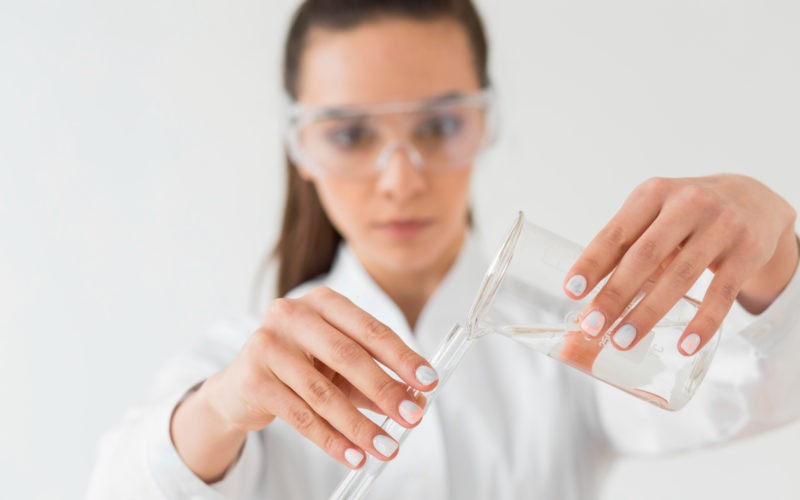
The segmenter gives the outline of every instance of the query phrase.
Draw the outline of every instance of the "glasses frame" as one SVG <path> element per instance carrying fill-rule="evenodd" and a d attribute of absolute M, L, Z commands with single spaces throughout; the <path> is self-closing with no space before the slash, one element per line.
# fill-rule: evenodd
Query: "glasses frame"
<path fill-rule="evenodd" d="M 329 170 L 318 164 L 305 154 L 300 143 L 300 132 L 303 127 L 317 121 L 330 118 L 369 117 L 434 109 L 442 105 L 463 104 L 483 107 L 486 118 L 486 125 L 483 138 L 475 156 L 476 158 L 495 141 L 499 119 L 497 111 L 497 95 L 491 87 L 485 87 L 478 91 L 463 93 L 452 93 L 437 97 L 414 100 L 385 102 L 372 104 L 358 104 L 338 106 L 311 106 L 292 100 L 287 100 L 285 124 L 284 142 L 289 158 L 297 168 L 302 167 L 319 176 L 329 175 Z M 407 153 L 413 157 L 419 157 L 419 154 L 411 144 L 404 143 Z M 420 161 L 411 162 L 420 170 L 425 170 L 424 162 Z M 381 170 L 379 166 L 380 162 L 376 162 L 374 173 L 378 174 Z M 387 144 L 383 148 L 397 147 L 396 142 Z"/>

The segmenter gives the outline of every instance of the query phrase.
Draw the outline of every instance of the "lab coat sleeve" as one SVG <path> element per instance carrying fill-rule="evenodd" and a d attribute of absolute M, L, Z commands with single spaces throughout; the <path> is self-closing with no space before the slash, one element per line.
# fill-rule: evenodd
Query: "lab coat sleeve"
<path fill-rule="evenodd" d="M 241 338 L 241 328 L 253 327 L 240 322 L 218 327 L 201 347 L 168 363 L 160 373 L 153 393 L 148 401 L 129 411 L 119 425 L 101 439 L 96 463 L 90 482 L 87 496 L 88 500 L 111 499 L 196 499 L 250 498 L 254 494 L 256 473 L 263 461 L 262 443 L 251 434 L 248 438 L 238 460 L 218 483 L 208 485 L 192 473 L 179 456 L 171 440 L 169 428 L 173 410 L 183 397 L 206 378 L 231 362 L 238 352 L 240 345 L 234 339 Z"/>
<path fill-rule="evenodd" d="M 724 322 L 719 347 L 705 378 L 694 397 L 684 408 L 676 412 L 662 410 L 603 384 L 596 387 L 599 412 L 608 438 L 616 452 L 626 455 L 652 455 L 683 451 L 742 438 L 800 419 L 800 397 L 796 394 L 800 375 L 800 271 L 796 270 L 789 284 L 769 307 L 759 315 L 751 315 L 736 302 Z"/>

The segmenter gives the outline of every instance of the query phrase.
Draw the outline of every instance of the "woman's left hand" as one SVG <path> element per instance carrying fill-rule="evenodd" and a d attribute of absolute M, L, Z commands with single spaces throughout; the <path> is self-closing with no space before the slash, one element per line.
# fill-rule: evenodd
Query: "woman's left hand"
<path fill-rule="evenodd" d="M 678 340 L 679 351 L 686 355 L 693 355 L 715 334 L 735 299 L 750 312 L 756 314 L 765 310 L 780 293 L 794 274 L 798 261 L 798 244 L 794 231 L 796 212 L 788 202 L 755 179 L 738 175 L 716 175 L 708 177 L 675 179 L 653 178 L 638 186 L 626 200 L 621 208 L 591 242 L 567 275 L 564 287 L 570 297 L 581 298 L 613 271 L 613 275 L 584 311 L 581 328 L 587 335 L 597 336 L 613 324 L 649 280 L 653 283 L 646 296 L 611 333 L 613 342 L 618 349 L 629 349 L 664 316 L 689 289 L 708 267 L 715 275 L 696 315 Z"/>

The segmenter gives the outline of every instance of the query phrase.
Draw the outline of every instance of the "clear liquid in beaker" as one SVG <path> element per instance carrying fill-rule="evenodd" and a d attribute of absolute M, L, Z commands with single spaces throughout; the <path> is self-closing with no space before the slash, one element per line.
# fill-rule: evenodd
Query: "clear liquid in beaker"
<path fill-rule="evenodd" d="M 595 338 L 589 337 L 579 330 L 576 324 L 568 322 L 560 325 L 526 325 L 510 324 L 494 327 L 491 331 L 508 337 L 526 346 L 558 360 L 665 409 L 678 409 L 691 397 L 697 384 L 702 380 L 707 366 L 703 357 L 713 354 L 709 352 L 698 353 L 693 359 L 680 354 L 677 349 L 677 341 L 686 324 L 665 322 L 658 325 L 631 349 L 626 351 L 619 350 L 611 342 L 608 334 Z M 607 382 L 611 379 L 618 383 Z M 489 332 L 484 330 L 479 335 Z"/>

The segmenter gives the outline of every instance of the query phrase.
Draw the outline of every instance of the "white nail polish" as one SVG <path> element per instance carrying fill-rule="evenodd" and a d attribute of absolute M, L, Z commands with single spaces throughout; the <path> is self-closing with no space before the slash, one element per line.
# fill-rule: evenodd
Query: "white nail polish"
<path fill-rule="evenodd" d="M 581 321 L 581 329 L 587 334 L 594 337 L 598 335 L 602 330 L 605 323 L 605 316 L 598 310 L 593 310 Z"/>
<path fill-rule="evenodd" d="M 613 339 L 616 344 L 623 349 L 629 347 L 635 338 L 637 333 L 637 331 L 635 327 L 629 323 L 627 323 L 620 327 L 614 335 Z"/>
<path fill-rule="evenodd" d="M 346 450 L 344 455 L 347 462 L 354 467 L 360 464 L 364 457 L 362 453 L 355 449 L 351 448 Z"/>
<path fill-rule="evenodd" d="M 685 337 L 681 343 L 681 349 L 689 355 L 693 355 L 697 349 L 699 345 L 701 340 L 699 335 L 695 333 L 691 333 Z"/>
<path fill-rule="evenodd" d="M 416 370 L 415 374 L 418 381 L 422 384 L 427 386 L 433 383 L 438 380 L 438 376 L 436 372 L 431 368 L 425 365 L 420 365 Z"/>
<path fill-rule="evenodd" d="M 409 400 L 405 400 L 400 403 L 399 408 L 399 412 L 405 421 L 410 424 L 414 424 L 419 421 L 422 417 L 422 408 L 413 402 Z"/>
<path fill-rule="evenodd" d="M 398 443 L 393 440 L 385 435 L 379 434 L 373 440 L 373 445 L 376 450 L 380 453 L 386 457 L 390 457 L 398 448 Z"/>
<path fill-rule="evenodd" d="M 566 283 L 566 289 L 570 292 L 575 296 L 579 296 L 585 292 L 587 286 L 587 282 L 586 278 L 582 275 L 575 275 Z"/>

